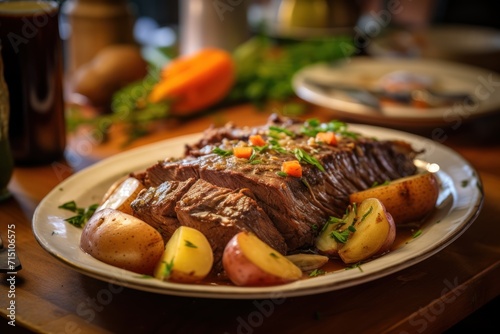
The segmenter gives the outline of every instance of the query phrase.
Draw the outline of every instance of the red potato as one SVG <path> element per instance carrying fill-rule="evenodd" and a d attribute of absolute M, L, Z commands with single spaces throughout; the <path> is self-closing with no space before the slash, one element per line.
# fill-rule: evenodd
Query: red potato
<path fill-rule="evenodd" d="M 223 255 L 223 266 L 229 279 L 236 285 L 241 286 L 269 286 L 283 284 L 295 281 L 302 277 L 302 270 L 284 256 L 262 241 L 258 237 L 251 233 L 247 232 L 240 232 L 231 239 L 225 248 Z"/>
<path fill-rule="evenodd" d="M 341 248 L 338 253 L 341 259 L 347 264 L 357 263 L 358 262 L 386 252 L 390 249 L 395 239 L 396 233 L 396 226 L 390 213 L 387 212 L 381 201 L 375 198 L 370 198 L 363 201 L 358 207 L 354 226 L 356 230 L 350 234 L 346 242 Z"/>
<path fill-rule="evenodd" d="M 383 203 L 386 209 L 392 216 L 396 224 L 401 224 L 419 220 L 426 216 L 434 209 L 439 193 L 439 184 L 436 176 L 432 173 L 427 172 L 399 179 L 384 185 L 373 187 L 350 195 L 349 199 L 351 203 L 359 203 L 368 198 L 377 198 Z"/>
<path fill-rule="evenodd" d="M 95 212 L 95 213 L 84 226 L 80 241 L 80 245 L 81 249 L 95 258 L 108 264 L 138 273 L 151 275 L 164 250 L 164 242 L 160 233 L 155 229 L 143 221 L 135 217 L 113 209 L 108 208 Z"/>

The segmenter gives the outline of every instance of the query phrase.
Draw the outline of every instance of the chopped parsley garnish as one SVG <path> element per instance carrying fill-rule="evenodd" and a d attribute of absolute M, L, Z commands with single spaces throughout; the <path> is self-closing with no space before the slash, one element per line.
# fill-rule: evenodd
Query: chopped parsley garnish
<path fill-rule="evenodd" d="M 167 278 L 171 275 L 173 269 L 174 263 L 174 259 L 173 257 L 169 263 L 168 263 L 164 261 L 163 262 L 165 265 L 164 273 L 164 277 Z"/>
<path fill-rule="evenodd" d="M 277 171 L 276 174 L 281 177 L 286 177 L 289 175 L 285 172 L 281 171 Z"/>
<path fill-rule="evenodd" d="M 265 144 L 267 145 L 261 146 L 252 146 L 254 150 L 261 153 L 265 151 L 265 150 L 269 148 L 269 145 Z"/>
<path fill-rule="evenodd" d="M 357 263 L 352 265 L 345 268 L 345 270 L 348 270 L 357 268 L 361 271 L 359 272 L 363 272 L 363 271 L 361 267 L 361 263 L 359 262 Z"/>
<path fill-rule="evenodd" d="M 285 154 L 289 152 L 284 148 L 282 147 L 281 146 L 277 140 L 275 139 L 269 139 L 270 146 L 268 147 L 271 149 L 279 153 Z"/>
<path fill-rule="evenodd" d="M 337 133 L 342 136 L 354 138 L 357 138 L 357 134 L 354 133 L 347 130 L 348 127 L 346 123 L 337 120 L 333 120 L 327 123 L 322 123 L 317 119 L 313 118 L 313 119 L 306 120 L 300 131 L 303 134 L 310 137 L 314 137 L 320 132 L 332 132 Z"/>
<path fill-rule="evenodd" d="M 309 277 L 315 277 L 320 275 L 324 275 L 326 272 L 324 270 L 320 269 L 314 269 L 313 271 L 309 273 Z"/>
<path fill-rule="evenodd" d="M 421 235 L 423 231 L 420 229 L 416 231 L 412 236 L 412 238 L 416 238 L 420 236 Z"/>
<path fill-rule="evenodd" d="M 278 255 L 274 254 L 276 253 L 271 252 L 270 255 L 270 256 L 275 258 L 279 258 Z"/>
<path fill-rule="evenodd" d="M 191 248 L 197 248 L 197 246 L 188 240 L 185 240 L 185 246 Z"/>
<path fill-rule="evenodd" d="M 212 153 L 214 153 L 220 156 L 225 157 L 232 155 L 232 151 L 225 150 L 218 147 L 217 147 L 212 150 Z"/>
<path fill-rule="evenodd" d="M 278 133 L 283 133 L 292 138 L 295 136 L 295 133 L 285 128 L 274 126 L 270 126 L 269 128 L 270 132 L 270 136 L 274 138 L 275 137 L 273 133 L 273 132 Z"/>
<path fill-rule="evenodd" d="M 69 201 L 59 206 L 58 208 L 63 209 L 77 214 L 64 220 L 77 227 L 83 227 L 93 214 L 98 207 L 98 204 L 93 204 L 86 208 L 78 207 L 75 201 Z"/>
<path fill-rule="evenodd" d="M 462 180 L 461 183 L 461 187 L 464 188 L 468 186 L 469 184 L 469 180 L 465 179 L 467 180 Z"/>
<path fill-rule="evenodd" d="M 316 166 L 320 171 L 324 172 L 325 170 L 324 168 L 319 161 L 315 158 L 311 156 L 303 150 L 299 148 L 295 148 L 293 152 L 295 156 L 299 162 L 303 162 Z"/>
<path fill-rule="evenodd" d="M 373 207 L 371 206 L 370 206 L 369 210 L 363 215 L 360 221 L 363 222 L 369 214 L 373 211 Z"/>
<path fill-rule="evenodd" d="M 335 231 L 335 230 L 330 233 L 330 237 L 336 240 L 337 242 L 342 243 L 346 243 L 350 233 L 354 233 L 356 230 L 354 226 L 352 225 L 351 224 L 348 228 L 342 231 Z"/>

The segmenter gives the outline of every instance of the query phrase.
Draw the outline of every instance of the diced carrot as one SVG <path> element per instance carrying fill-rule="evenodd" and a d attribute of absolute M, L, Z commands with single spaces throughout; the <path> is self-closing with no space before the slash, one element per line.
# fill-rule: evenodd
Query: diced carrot
<path fill-rule="evenodd" d="M 233 153 L 235 157 L 240 158 L 249 159 L 251 156 L 253 152 L 253 149 L 250 147 L 246 147 L 240 146 L 242 147 L 234 147 L 233 149 Z"/>
<path fill-rule="evenodd" d="M 258 146 L 265 146 L 266 142 L 265 141 L 262 137 L 263 136 L 256 134 L 258 135 L 250 135 L 249 140 L 251 145 Z"/>
<path fill-rule="evenodd" d="M 302 168 L 298 160 L 294 160 L 290 161 L 283 162 L 281 169 L 283 173 L 284 171 L 287 175 L 295 177 L 302 177 Z"/>
<path fill-rule="evenodd" d="M 335 133 L 331 132 L 318 132 L 316 136 L 316 141 L 322 142 L 327 144 L 330 145 L 336 145 L 337 143 L 337 139 Z"/>

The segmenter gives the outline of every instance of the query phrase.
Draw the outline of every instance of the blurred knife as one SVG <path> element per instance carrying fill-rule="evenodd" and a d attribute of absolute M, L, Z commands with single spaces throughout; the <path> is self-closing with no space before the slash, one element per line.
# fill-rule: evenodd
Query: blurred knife
<path fill-rule="evenodd" d="M 330 95 L 339 92 L 344 94 L 352 99 L 358 103 L 369 107 L 373 109 L 380 110 L 380 100 L 376 95 L 365 89 L 360 88 L 351 86 L 344 85 L 339 83 L 325 83 L 316 81 L 309 78 L 305 78 L 304 81 L 305 86 L 313 90 L 319 91 L 325 94 Z"/>
<path fill-rule="evenodd" d="M 418 89 L 414 90 L 390 92 L 382 89 L 378 90 L 366 89 L 359 87 L 349 86 L 338 83 L 330 83 L 320 82 L 307 78 L 304 81 L 305 85 L 315 89 L 321 90 L 323 93 L 330 94 L 337 92 L 341 92 L 345 94 L 361 104 L 380 110 L 380 99 L 388 99 L 396 101 L 403 104 L 411 105 L 413 101 L 421 101 L 425 102 L 430 106 L 439 106 L 447 103 L 452 104 L 458 102 L 471 104 L 478 103 L 468 93 L 458 92 L 441 92 L 429 89 Z"/>

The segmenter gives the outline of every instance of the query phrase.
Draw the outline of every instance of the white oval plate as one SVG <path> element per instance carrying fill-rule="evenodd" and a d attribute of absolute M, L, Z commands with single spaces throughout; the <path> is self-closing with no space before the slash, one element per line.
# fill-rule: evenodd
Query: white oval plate
<path fill-rule="evenodd" d="M 185 143 L 193 142 L 199 138 L 199 134 L 184 136 L 148 145 L 113 156 L 69 177 L 52 190 L 41 202 L 35 211 L 32 224 L 34 234 L 37 240 L 46 251 L 75 270 L 91 277 L 132 288 L 163 294 L 195 297 L 248 299 L 255 298 L 271 298 L 314 294 L 353 286 L 385 276 L 413 265 L 435 254 L 460 236 L 475 219 L 480 210 L 483 199 L 481 180 L 471 165 L 455 152 L 444 146 L 424 138 L 403 132 L 370 126 L 352 124 L 349 129 L 382 139 L 399 139 L 409 141 L 417 150 L 423 148 L 427 150 L 420 159 L 439 164 L 440 168 L 438 175 L 442 186 L 436 210 L 424 227 L 421 235 L 390 253 L 362 265 L 362 270 L 341 270 L 321 276 L 273 287 L 245 287 L 214 285 L 195 285 L 166 282 L 151 278 L 145 278 L 138 274 L 110 266 L 91 257 L 79 248 L 81 230 L 63 221 L 72 214 L 57 208 L 63 203 L 74 200 L 81 206 L 87 206 L 99 201 L 109 186 L 120 177 L 132 171 L 140 170 L 168 156 L 182 157 Z"/>
<path fill-rule="evenodd" d="M 333 117 L 342 117 L 353 121 L 378 125 L 415 127 L 416 126 L 451 126 L 460 121 L 466 121 L 488 113 L 500 110 L 500 94 L 496 93 L 500 80 L 500 76 L 493 72 L 485 69 L 446 61 L 426 59 L 408 59 L 356 57 L 350 59 L 329 64 L 321 63 L 308 66 L 297 72 L 293 79 L 293 87 L 297 95 L 304 100 L 309 102 L 332 110 Z M 378 111 L 338 94 L 325 93 L 308 85 L 307 80 L 323 83 L 336 83 L 349 86 L 373 88 L 383 75 L 400 70 L 430 77 L 434 80 L 436 87 L 446 92 L 454 92 L 467 93 L 477 101 L 477 105 L 472 106 L 465 102 L 458 102 L 452 106 L 428 108 L 417 108 L 410 106 L 396 105 L 384 106 Z"/>

